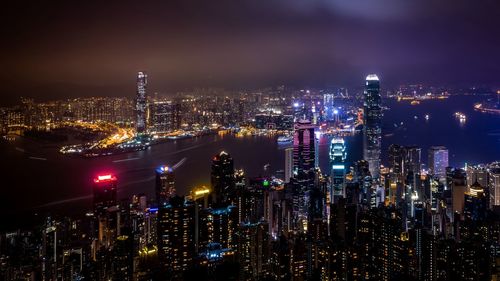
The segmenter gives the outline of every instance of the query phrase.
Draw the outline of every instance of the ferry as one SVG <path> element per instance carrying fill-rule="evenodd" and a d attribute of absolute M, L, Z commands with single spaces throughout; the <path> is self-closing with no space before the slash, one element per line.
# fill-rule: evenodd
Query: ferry
<path fill-rule="evenodd" d="M 288 144 L 293 142 L 293 138 L 290 136 L 279 136 L 277 140 L 278 144 Z"/>
<path fill-rule="evenodd" d="M 460 120 L 460 122 L 465 122 L 467 117 L 466 116 L 466 115 L 460 112 L 457 112 L 454 114 L 456 118 Z"/>
<path fill-rule="evenodd" d="M 417 100 L 413 100 L 413 102 L 412 100 L 410 104 L 413 105 L 419 105 L 420 103 L 421 102 Z"/>

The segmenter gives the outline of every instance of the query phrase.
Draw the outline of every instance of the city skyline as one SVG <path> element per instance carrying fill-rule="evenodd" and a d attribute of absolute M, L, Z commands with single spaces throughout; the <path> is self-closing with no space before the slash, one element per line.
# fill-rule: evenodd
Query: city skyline
<path fill-rule="evenodd" d="M 322 281 L 375 280 L 442 281 L 449 280 L 484 281 L 500 279 L 500 68 L 499 1 L 444 0 L 440 1 L 362 0 L 274 0 L 262 2 L 246 0 L 208 2 L 195 0 L 78 2 L 56 1 L 35 3 L 8 1 L 0 11 L 0 29 L 8 43 L 0 45 L 0 180 L 0 280 L 197 281 Z"/>

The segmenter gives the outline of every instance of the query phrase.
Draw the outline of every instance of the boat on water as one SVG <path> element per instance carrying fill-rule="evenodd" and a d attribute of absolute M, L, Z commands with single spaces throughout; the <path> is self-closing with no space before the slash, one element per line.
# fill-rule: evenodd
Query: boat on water
<path fill-rule="evenodd" d="M 420 103 L 421 102 L 417 100 L 413 100 L 413 102 L 412 100 L 410 104 L 413 105 L 419 105 Z"/>
<path fill-rule="evenodd" d="M 288 144 L 293 142 L 293 138 L 290 136 L 279 136 L 277 140 L 278 144 Z"/>
<path fill-rule="evenodd" d="M 462 123 L 465 122 L 467 118 L 466 115 L 460 112 L 457 112 L 453 115 L 455 115 L 455 118 L 460 119 L 458 120 Z"/>

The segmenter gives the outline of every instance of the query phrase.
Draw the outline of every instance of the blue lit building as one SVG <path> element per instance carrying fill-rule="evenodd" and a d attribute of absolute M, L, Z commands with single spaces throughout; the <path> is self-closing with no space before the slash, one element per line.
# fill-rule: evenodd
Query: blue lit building
<path fill-rule="evenodd" d="M 334 196 L 340 196 L 345 197 L 345 180 L 346 170 L 345 166 L 346 152 L 346 148 L 344 140 L 341 138 L 335 138 L 331 140 L 330 150 L 330 154 L 329 152 L 331 167 L 331 179 L 330 198 L 330 202 L 333 202 Z"/>
<path fill-rule="evenodd" d="M 448 149 L 443 146 L 434 146 L 429 148 L 428 155 L 428 161 L 429 173 L 435 177 L 443 181 L 446 179 L 446 167 L 448 167 Z"/>

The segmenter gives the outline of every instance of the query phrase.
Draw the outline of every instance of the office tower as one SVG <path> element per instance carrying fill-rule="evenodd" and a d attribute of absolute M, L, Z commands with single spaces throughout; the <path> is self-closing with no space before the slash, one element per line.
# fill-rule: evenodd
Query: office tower
<path fill-rule="evenodd" d="M 495 163 L 497 164 L 492 164 L 490 168 L 489 169 L 489 178 L 490 198 L 490 208 L 498 208 L 500 205 L 500 163 Z"/>
<path fill-rule="evenodd" d="M 42 237 L 43 243 L 41 249 L 41 257 L 43 257 L 44 267 L 46 267 L 44 274 L 44 279 L 56 279 L 56 272 L 57 264 L 61 264 L 60 257 L 62 252 L 62 248 L 58 239 L 61 234 L 58 229 L 57 222 L 49 218 L 43 228 Z"/>
<path fill-rule="evenodd" d="M 443 181 L 446 179 L 446 167 L 448 167 L 448 149 L 443 146 L 434 146 L 429 148 L 428 153 L 428 163 L 429 173 L 435 177 Z"/>
<path fill-rule="evenodd" d="M 167 204 L 169 199 L 170 198 L 176 195 L 175 182 L 174 175 L 172 167 L 165 166 L 161 166 L 156 169 L 156 180 L 155 189 L 156 199 L 156 203 L 160 206 Z"/>
<path fill-rule="evenodd" d="M 335 138 L 331 140 L 329 157 L 330 155 L 331 173 L 330 202 L 334 203 L 333 196 L 339 196 L 346 197 L 345 188 L 345 178 L 346 170 L 345 166 L 346 152 L 346 148 L 344 140 L 341 138 Z"/>
<path fill-rule="evenodd" d="M 135 110 L 136 108 L 136 129 L 138 133 L 144 133 L 146 129 L 146 102 L 147 100 L 146 95 L 147 75 L 143 72 L 138 72 L 137 79 L 137 86 L 136 105 Z"/>
<path fill-rule="evenodd" d="M 389 147 L 388 151 L 389 159 L 389 166 L 391 170 L 391 178 L 393 178 L 395 182 L 402 182 L 403 180 L 403 168 L 404 164 L 403 160 L 404 156 L 404 147 L 401 146 L 396 144 L 391 144 Z"/>
<path fill-rule="evenodd" d="M 477 181 L 469 186 L 468 190 L 465 194 L 464 201 L 464 218 L 471 220 L 482 220 L 486 218 L 486 212 L 488 208 L 488 199 L 486 195 L 485 189 Z"/>
<path fill-rule="evenodd" d="M 379 78 L 375 74 L 371 74 L 366 77 L 366 85 L 364 93 L 364 113 L 363 142 L 364 151 L 363 149 L 364 160 L 368 161 L 370 172 L 373 178 L 378 181 L 380 174 L 380 169 L 381 139 L 382 117 L 380 86 Z"/>
<path fill-rule="evenodd" d="M 117 205 L 117 179 L 114 175 L 110 174 L 103 174 L 105 175 L 100 175 L 94 178 L 93 192 L 93 199 L 94 211 L 99 212 L 103 211 L 109 207 Z"/>
<path fill-rule="evenodd" d="M 460 169 L 455 169 L 454 171 L 450 171 L 450 183 L 452 195 L 452 213 L 458 213 L 462 214 L 464 205 L 464 195 L 467 190 L 466 181 L 466 176 L 464 171 Z"/>
<path fill-rule="evenodd" d="M 180 104 L 169 101 L 156 101 L 150 104 L 150 128 L 149 130 L 154 133 L 161 134 L 172 132 L 179 129 L 181 124 L 180 108 Z"/>
<path fill-rule="evenodd" d="M 285 164 L 284 175 L 285 173 L 284 179 L 285 183 L 289 183 L 291 178 L 293 177 L 293 148 L 286 148 L 285 151 Z"/>
<path fill-rule="evenodd" d="M 411 173 L 415 176 L 420 174 L 421 166 L 422 165 L 421 160 L 421 148 L 420 148 L 416 146 L 405 146 L 404 149 L 404 157 L 403 174 L 405 177 L 409 175 Z"/>
<path fill-rule="evenodd" d="M 477 165 L 479 166 L 467 166 L 466 171 L 467 181 L 467 185 L 470 186 L 475 183 L 479 183 L 482 187 L 487 187 L 489 183 L 488 175 L 488 171 L 486 167 L 482 165 Z"/>
<path fill-rule="evenodd" d="M 315 128 L 310 121 L 304 120 L 299 120 L 295 125 L 295 129 L 293 150 L 293 155 L 294 173 L 300 176 L 304 173 L 307 173 L 315 168 L 315 136 L 314 132 Z"/>
<path fill-rule="evenodd" d="M 235 194 L 234 190 L 235 186 L 234 171 L 233 160 L 229 154 L 223 151 L 218 154 L 214 156 L 212 161 L 211 172 L 212 198 L 212 204 L 220 206 L 222 205 L 229 204 L 233 201 Z"/>
<path fill-rule="evenodd" d="M 185 201 L 183 197 L 172 197 L 168 205 L 162 206 L 158 209 L 158 242 L 159 258 L 162 269 L 167 276 L 171 276 L 174 280 L 178 280 L 182 276 L 182 272 L 189 268 L 192 264 L 195 253 L 195 205 L 191 202 Z"/>

